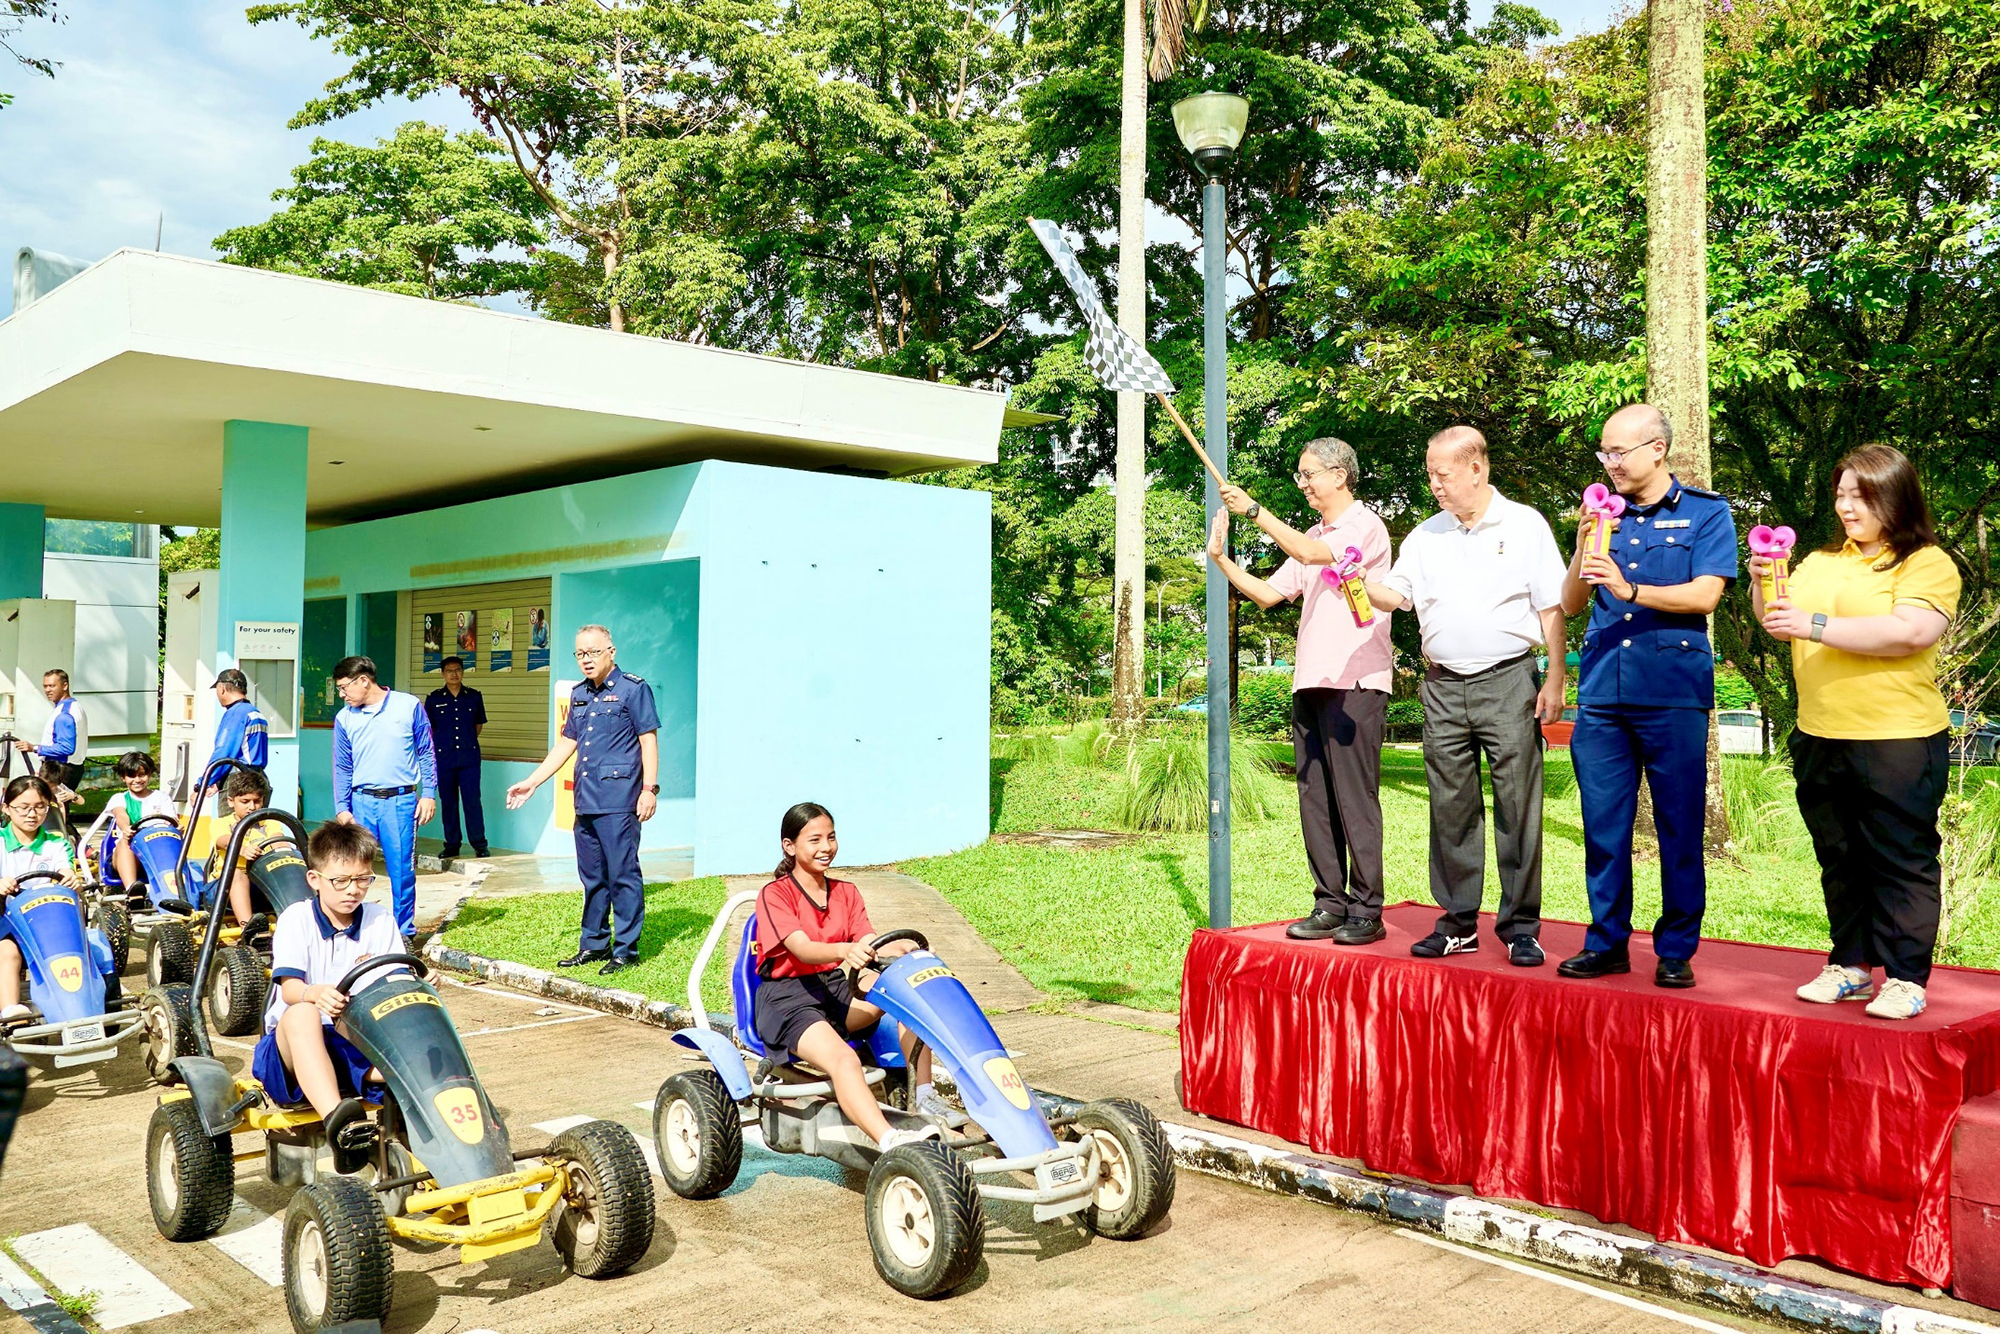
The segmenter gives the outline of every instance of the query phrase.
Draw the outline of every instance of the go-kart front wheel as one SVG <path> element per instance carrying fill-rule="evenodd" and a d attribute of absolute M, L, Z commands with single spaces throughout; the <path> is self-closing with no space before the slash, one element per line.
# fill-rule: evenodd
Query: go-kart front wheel
<path fill-rule="evenodd" d="M 114 973 L 122 972 L 128 960 L 132 930 L 130 910 L 124 903 L 102 902 L 97 909 L 97 924 L 105 936 L 113 963 Z"/>
<path fill-rule="evenodd" d="M 1084 1222 L 1095 1234 L 1118 1241 L 1141 1237 L 1165 1217 L 1171 1208 L 1177 1184 L 1176 1166 L 1164 1130 L 1148 1108 L 1125 1098 L 1089 1103 L 1080 1109 L 1073 1124 L 1077 1137 L 1095 1140 L 1099 1158 L 1098 1182 L 1092 1206 L 1085 1211 Z"/>
<path fill-rule="evenodd" d="M 229 1036 L 242 1036 L 258 1030 L 268 997 L 270 982 L 262 957 L 252 948 L 236 944 L 218 949 L 212 964 L 206 999 L 209 1018 L 219 1032 Z"/>
<path fill-rule="evenodd" d="M 876 1267 L 885 1282 L 907 1296 L 922 1299 L 943 1295 L 969 1279 L 983 1255 L 984 1227 L 983 1208 L 973 1173 L 956 1153 L 932 1140 L 901 1145 L 881 1155 L 869 1173 L 865 1198 L 867 1234 Z"/>
<path fill-rule="evenodd" d="M 387 1321 L 393 1288 L 393 1250 L 385 1214 L 371 1186 L 353 1178 L 334 1175 L 303 1188 L 292 1197 L 284 1222 L 282 1268 L 288 1312 L 296 1334 L 310 1334 L 351 1323 Z"/>
<path fill-rule="evenodd" d="M 161 1236 L 173 1241 L 195 1241 L 214 1235 L 224 1225 L 231 1211 L 234 1195 L 234 1165 L 230 1135 L 208 1136 L 192 1099 L 182 1098 L 158 1104 L 149 1123 L 146 1153 L 148 1196 L 153 1216 Z"/>
<path fill-rule="evenodd" d="M 655 1148 L 663 1178 L 678 1196 L 690 1200 L 714 1198 L 730 1187 L 739 1175 L 744 1148 L 739 1110 L 722 1079 L 713 1070 L 703 1069 L 674 1074 L 664 1081 L 655 1100 L 654 1121 Z"/>
<path fill-rule="evenodd" d="M 149 936 L 146 957 L 146 974 L 149 987 L 192 982 L 197 962 L 198 951 L 193 932 L 186 923 L 178 920 L 167 920 L 155 924 Z"/>
<path fill-rule="evenodd" d="M 142 1055 L 148 1074 L 155 1082 L 166 1085 L 177 1081 L 169 1065 L 178 1057 L 196 1054 L 192 992 L 188 986 L 175 984 L 155 987 L 147 991 L 140 1000 L 144 1040 Z"/>
<path fill-rule="evenodd" d="M 624 1127 L 599 1119 L 564 1131 L 551 1144 L 548 1156 L 563 1161 L 570 1177 L 551 1226 L 551 1238 L 569 1270 L 585 1278 L 608 1278 L 624 1272 L 645 1255 L 654 1237 L 655 1208 L 651 1174 L 635 1137 Z"/>

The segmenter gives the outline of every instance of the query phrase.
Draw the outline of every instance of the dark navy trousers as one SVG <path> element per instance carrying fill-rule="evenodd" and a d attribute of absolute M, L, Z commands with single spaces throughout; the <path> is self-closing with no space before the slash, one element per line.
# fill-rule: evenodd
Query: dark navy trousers
<path fill-rule="evenodd" d="M 437 767 L 444 845 L 455 850 L 460 846 L 460 804 L 463 803 L 464 827 L 474 848 L 481 849 L 487 846 L 480 787 L 481 757 L 475 754 L 464 758 L 440 756 Z"/>
<path fill-rule="evenodd" d="M 1632 933 L 1633 887 L 1632 851 L 1639 777 L 1643 768 L 1652 795 L 1660 852 L 1662 912 L 1654 928 L 1654 951 L 1658 958 L 1684 960 L 1694 957 L 1707 895 L 1704 854 L 1707 711 L 1693 708 L 1628 705 L 1582 705 L 1570 741 L 1581 803 L 1586 853 L 1586 884 L 1593 918 L 1584 948 L 1601 952 L 1622 947 Z"/>
<path fill-rule="evenodd" d="M 645 911 L 639 854 L 640 823 L 634 810 L 606 814 L 575 814 L 574 838 L 578 868 L 585 894 L 580 945 L 583 950 L 611 949 L 615 957 L 637 959 Z"/>

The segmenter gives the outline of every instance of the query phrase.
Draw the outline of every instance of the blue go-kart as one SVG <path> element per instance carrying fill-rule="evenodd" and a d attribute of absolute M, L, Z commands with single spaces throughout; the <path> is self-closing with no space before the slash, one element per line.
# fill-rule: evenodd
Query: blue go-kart
<path fill-rule="evenodd" d="M 26 962 L 30 1015 L 0 1029 L 0 1038 L 20 1056 L 49 1059 L 56 1069 L 111 1059 L 120 1043 L 140 1030 L 141 1017 L 134 1000 L 123 996 L 109 945 L 100 930 L 88 926 L 83 898 L 54 871 L 33 871 L 18 877 L 18 892 L 0 902 L 0 909 Z"/>
<path fill-rule="evenodd" d="M 1050 1115 L 1019 1075 L 1007 1050 L 971 995 L 915 930 L 890 930 L 869 943 L 876 948 L 907 939 L 919 947 L 887 963 L 866 999 L 886 1013 L 873 1032 L 856 1038 L 871 1085 L 891 1095 L 882 1113 L 893 1128 L 918 1129 L 932 1123 L 908 1111 L 908 1074 L 898 1040 L 898 1026 L 913 1031 L 953 1080 L 964 1108 L 938 1136 L 882 1151 L 842 1113 L 826 1075 L 759 1041 L 750 1019 L 761 978 L 755 967 L 755 913 L 743 927 L 730 985 L 737 1021 L 732 1035 L 711 1024 L 701 999 L 701 977 L 733 915 L 756 895 L 731 895 L 715 920 L 690 972 L 689 1001 L 696 1023 L 673 1039 L 704 1054 L 712 1067 L 666 1078 L 654 1104 L 654 1133 L 660 1170 L 669 1187 L 684 1199 L 709 1199 L 728 1189 L 740 1171 L 745 1120 L 756 1125 L 769 1151 L 820 1156 L 866 1174 L 866 1228 L 876 1268 L 889 1286 L 923 1299 L 946 1294 L 970 1278 L 983 1255 L 985 1198 L 1030 1205 L 1035 1223 L 1069 1219 L 1108 1239 L 1132 1239 L 1146 1234 L 1168 1214 L 1176 1188 L 1175 1164 L 1162 1127 L 1145 1106 L 1123 1099 L 1088 1103 L 1071 1114 Z"/>

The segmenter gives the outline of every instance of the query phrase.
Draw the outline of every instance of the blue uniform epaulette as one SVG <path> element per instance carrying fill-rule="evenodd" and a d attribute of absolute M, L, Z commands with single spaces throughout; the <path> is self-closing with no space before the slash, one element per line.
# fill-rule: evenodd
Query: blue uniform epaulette
<path fill-rule="evenodd" d="M 622 674 L 629 680 L 636 683 L 644 684 L 644 678 L 632 673 L 624 671 L 620 668 Z"/>
<path fill-rule="evenodd" d="M 1680 488 L 1683 493 L 1714 499 L 1724 499 L 1719 491 L 1701 488 L 1682 483 Z"/>

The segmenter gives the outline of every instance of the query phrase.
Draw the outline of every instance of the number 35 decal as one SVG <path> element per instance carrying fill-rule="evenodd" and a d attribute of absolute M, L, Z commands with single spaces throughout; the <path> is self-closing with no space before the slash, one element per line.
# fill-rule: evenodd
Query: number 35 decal
<path fill-rule="evenodd" d="M 468 1145 L 480 1143 L 484 1136 L 484 1126 L 477 1094 L 469 1087 L 456 1087 L 443 1090 L 434 1096 L 433 1102 L 443 1122 L 457 1138 Z"/>

